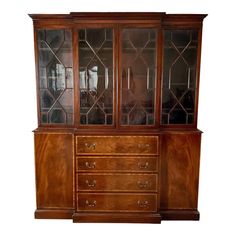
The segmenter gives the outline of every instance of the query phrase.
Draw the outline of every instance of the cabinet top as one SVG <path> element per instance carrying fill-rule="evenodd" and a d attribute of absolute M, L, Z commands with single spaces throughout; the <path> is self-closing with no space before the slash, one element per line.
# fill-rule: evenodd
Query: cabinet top
<path fill-rule="evenodd" d="M 150 19 L 163 20 L 181 20 L 183 21 L 188 20 L 201 21 L 208 15 L 206 14 L 168 14 L 164 12 L 71 12 L 68 14 L 29 14 L 30 17 L 34 20 L 58 19 L 69 19 L 67 20 L 76 19 L 88 19 L 105 20 L 109 19 L 116 20 L 130 19 L 141 20 L 145 19 L 146 20 Z"/>

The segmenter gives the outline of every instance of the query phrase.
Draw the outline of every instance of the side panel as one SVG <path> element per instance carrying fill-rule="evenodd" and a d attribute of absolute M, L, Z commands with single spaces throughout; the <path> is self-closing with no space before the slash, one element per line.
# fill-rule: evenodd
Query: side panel
<path fill-rule="evenodd" d="M 73 209 L 73 142 L 73 134 L 41 133 L 35 133 L 35 157 L 36 179 L 37 205 L 37 209 L 53 209 Z"/>
<path fill-rule="evenodd" d="M 197 208 L 199 173 L 200 151 L 201 133 L 191 133 L 188 132 L 179 134 L 178 133 L 170 134 L 170 133 L 161 135 L 161 177 L 161 210 L 193 210 Z"/>

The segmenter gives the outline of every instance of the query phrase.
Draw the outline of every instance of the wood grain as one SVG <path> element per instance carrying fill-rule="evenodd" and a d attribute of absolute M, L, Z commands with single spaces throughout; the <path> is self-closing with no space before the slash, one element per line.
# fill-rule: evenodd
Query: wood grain
<path fill-rule="evenodd" d="M 35 219 L 72 219 L 72 217 L 74 213 L 74 209 L 37 209 L 35 212 Z"/>
<path fill-rule="evenodd" d="M 158 154 L 158 136 L 154 137 L 148 136 L 76 136 L 76 154 L 133 154 L 137 154 L 141 155 L 150 154 Z"/>
<path fill-rule="evenodd" d="M 89 174 L 85 173 L 87 174 L 77 174 L 77 191 L 81 192 L 82 191 L 113 191 L 138 192 L 157 192 L 158 176 L 157 174 L 101 174 Z"/>
<path fill-rule="evenodd" d="M 77 196 L 77 211 L 100 211 L 105 212 L 109 211 L 116 212 L 157 212 L 157 194 L 115 194 L 110 193 L 104 194 L 92 193 L 86 194 L 88 193 L 78 193 Z"/>
<path fill-rule="evenodd" d="M 83 223 L 87 222 L 104 223 L 161 223 L 161 217 L 159 213 L 141 213 L 143 214 L 137 213 L 113 213 L 115 212 L 110 213 L 106 212 L 107 213 L 85 212 L 87 213 L 80 212 L 78 213 L 73 214 L 73 222 L 76 223 Z"/>
<path fill-rule="evenodd" d="M 34 24 L 34 39 L 36 70 L 39 129 L 35 129 L 35 160 L 36 182 L 37 208 L 35 212 L 35 218 L 42 219 L 69 219 L 73 218 L 73 222 L 123 222 L 160 223 L 161 219 L 166 220 L 199 220 L 199 213 L 197 209 L 200 153 L 201 132 L 197 129 L 197 119 L 201 50 L 202 24 L 205 14 L 167 14 L 163 12 L 153 12 L 139 13 L 135 12 L 91 13 L 74 12 L 67 14 L 30 14 Z M 157 71 L 156 81 L 155 116 L 155 125 L 120 126 L 121 102 L 121 44 L 121 29 L 130 26 L 135 28 L 148 27 L 155 27 L 158 31 L 156 60 Z M 109 27 L 113 28 L 114 36 L 113 46 L 114 48 L 113 59 L 114 125 L 98 125 L 84 126 L 80 125 L 80 105 L 78 64 L 80 59 L 78 53 L 78 28 L 94 27 L 98 28 Z M 198 39 L 199 44 L 197 56 L 197 78 L 195 119 L 193 125 L 160 125 L 161 90 L 163 63 L 163 29 L 194 29 L 199 30 Z M 72 29 L 73 35 L 73 47 L 74 109 L 74 124 L 70 125 L 54 124 L 41 124 L 39 106 L 39 71 L 37 29 Z M 73 154 L 77 155 L 75 160 Z"/>
<path fill-rule="evenodd" d="M 73 208 L 73 145 L 72 143 L 73 139 L 73 135 L 69 134 L 61 134 L 39 133 L 35 132 L 35 157 L 36 179 L 37 203 L 37 208 Z"/>
<path fill-rule="evenodd" d="M 77 156 L 76 159 L 76 171 L 81 172 L 115 172 L 154 172 L 158 170 L 158 156 L 145 157 L 125 156 L 101 156 L 103 157 L 89 156 L 86 157 L 82 156 Z"/>
<path fill-rule="evenodd" d="M 169 134 L 161 135 L 161 203 L 161 209 L 197 209 L 198 195 L 199 170 L 200 154 L 200 146 L 201 134 L 199 133 L 197 134 Z"/>
<path fill-rule="evenodd" d="M 198 210 L 191 209 L 189 210 L 182 209 L 179 209 L 175 210 L 161 210 L 160 213 L 163 221 L 164 220 L 196 220 L 196 221 L 200 219 L 200 212 L 199 214 Z"/>

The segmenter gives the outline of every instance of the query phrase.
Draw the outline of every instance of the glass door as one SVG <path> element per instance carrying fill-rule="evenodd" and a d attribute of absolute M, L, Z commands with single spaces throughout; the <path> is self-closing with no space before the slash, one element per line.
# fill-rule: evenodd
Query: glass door
<path fill-rule="evenodd" d="M 198 30 L 164 30 L 164 55 L 163 72 L 162 95 L 162 116 L 161 120 L 163 125 L 179 124 L 183 124 L 187 125 L 194 124 L 195 108 L 195 100 L 197 85 L 196 75 L 197 65 L 198 36 Z"/>
<path fill-rule="evenodd" d="M 122 126 L 134 126 L 141 125 L 139 126 L 155 125 L 156 107 L 155 100 L 156 102 L 156 94 L 157 60 L 156 62 L 157 54 L 157 28 L 122 28 L 120 35 L 121 44 L 120 67 L 120 91 L 121 89 L 120 101 L 121 111 L 120 118 Z"/>
<path fill-rule="evenodd" d="M 113 28 L 85 28 L 83 29 L 79 29 L 78 36 L 79 34 L 79 78 L 80 100 L 80 125 L 112 125 L 114 124 L 113 91 Z"/>
<path fill-rule="evenodd" d="M 73 103 L 73 74 L 72 65 L 73 67 L 72 58 L 72 34 L 70 29 L 41 29 L 37 31 L 38 53 L 38 72 L 39 76 L 38 80 L 39 94 L 40 99 L 39 100 L 40 116 L 39 120 L 41 124 L 73 124 L 74 107 Z"/>

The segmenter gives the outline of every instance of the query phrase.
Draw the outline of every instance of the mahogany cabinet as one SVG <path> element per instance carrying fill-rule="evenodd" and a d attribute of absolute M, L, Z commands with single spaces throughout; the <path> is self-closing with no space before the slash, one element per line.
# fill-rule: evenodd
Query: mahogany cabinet
<path fill-rule="evenodd" d="M 197 120 L 202 29 L 202 21 L 206 15 L 193 14 L 137 13 L 72 13 L 68 14 L 30 14 L 33 20 L 36 70 L 38 121 L 38 128 L 34 131 L 35 143 L 35 162 L 37 207 L 34 218 L 44 218 L 73 219 L 73 222 L 126 222 L 159 223 L 163 220 L 199 220 L 198 191 L 200 156 L 201 131 L 197 130 Z"/>

